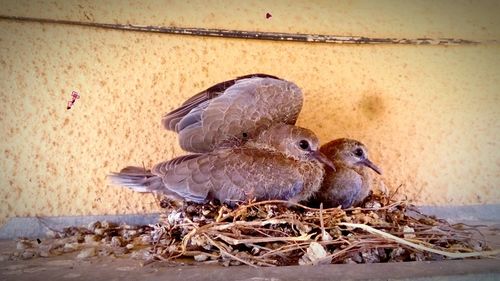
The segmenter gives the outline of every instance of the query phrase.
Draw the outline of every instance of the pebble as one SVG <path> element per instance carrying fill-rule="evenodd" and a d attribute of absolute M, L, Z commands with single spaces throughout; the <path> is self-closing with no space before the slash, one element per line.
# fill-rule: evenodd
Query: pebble
<path fill-rule="evenodd" d="M 90 234 L 87 235 L 85 235 L 84 239 L 85 243 L 89 244 L 93 244 L 99 240 L 101 239 L 98 236 Z"/>
<path fill-rule="evenodd" d="M 138 242 L 139 245 L 145 245 L 143 246 L 150 245 L 152 241 L 151 239 L 151 236 L 147 234 L 144 234 L 140 236 L 137 242 Z"/>
<path fill-rule="evenodd" d="M 151 254 L 150 254 L 148 249 L 140 249 L 142 250 L 135 251 L 131 253 L 130 257 L 133 259 L 146 260 L 151 257 Z"/>
<path fill-rule="evenodd" d="M 88 225 L 88 229 L 91 231 L 95 231 L 96 228 L 101 228 L 101 223 L 98 221 L 94 221 L 96 222 L 93 222 Z"/>
<path fill-rule="evenodd" d="M 108 221 L 105 221 L 101 222 L 101 224 L 102 228 L 106 229 L 110 227 L 110 223 Z"/>
<path fill-rule="evenodd" d="M 91 257 L 96 256 L 96 249 L 93 247 L 89 248 L 87 248 L 82 250 L 76 257 L 78 259 L 85 259 Z"/>
<path fill-rule="evenodd" d="M 111 246 L 116 247 L 121 247 L 123 243 L 122 239 L 120 238 L 121 237 L 115 236 L 111 238 Z"/>
<path fill-rule="evenodd" d="M 57 237 L 57 233 L 51 230 L 47 230 L 49 231 L 46 231 L 46 237 L 49 238 L 55 238 Z"/>
<path fill-rule="evenodd" d="M 98 235 L 102 236 L 104 234 L 105 230 L 102 228 L 95 228 L 94 231 L 95 234 Z"/>
<path fill-rule="evenodd" d="M 114 248 L 113 250 L 113 254 L 116 256 L 122 256 L 128 253 L 128 249 L 124 247 L 117 247 L 119 248 Z"/>
<path fill-rule="evenodd" d="M 206 261 L 208 258 L 209 257 L 205 254 L 198 254 L 200 255 L 195 255 L 194 257 L 195 261 L 199 262 Z"/>
<path fill-rule="evenodd" d="M 21 256 L 24 259 L 30 259 L 36 256 L 36 252 L 34 250 L 28 249 L 24 251 Z"/>
<path fill-rule="evenodd" d="M 100 255 L 98 256 L 107 256 L 111 255 L 112 251 L 110 247 L 105 247 L 101 248 L 101 249 L 98 254 Z"/>
<path fill-rule="evenodd" d="M 138 231 L 136 230 L 126 230 L 125 232 L 124 230 L 123 238 L 127 240 L 131 240 L 132 239 L 138 235 Z"/>
<path fill-rule="evenodd" d="M 30 248 L 34 247 L 33 246 L 31 242 L 22 240 L 20 241 L 18 241 L 16 245 L 16 249 L 19 250 L 24 250 Z"/>
<path fill-rule="evenodd" d="M 73 252 L 78 250 L 80 247 L 78 243 L 66 243 L 63 248 L 63 251 L 67 253 L 69 252 Z"/>
<path fill-rule="evenodd" d="M 52 248 L 52 246 L 50 245 L 40 245 L 39 248 L 39 256 L 44 257 L 48 257 L 50 256 L 50 252 Z"/>

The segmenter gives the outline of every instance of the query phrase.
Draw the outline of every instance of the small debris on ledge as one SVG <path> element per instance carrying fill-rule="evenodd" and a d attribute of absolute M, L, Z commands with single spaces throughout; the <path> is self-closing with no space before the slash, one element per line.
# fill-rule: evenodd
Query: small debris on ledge
<path fill-rule="evenodd" d="M 50 230 L 47 239 L 35 240 L 18 238 L 15 252 L 1 256 L 2 260 L 27 259 L 56 256 L 71 252 L 77 253 L 76 259 L 90 259 L 96 256 L 108 256 L 123 257 L 141 260 L 146 264 L 157 261 L 163 261 L 172 264 L 207 264 L 265 266 L 306 265 L 332 263 L 367 263 L 440 260 L 448 258 L 473 258 L 499 255 L 500 251 L 491 251 L 484 241 L 477 237 L 478 229 L 464 224 L 452 225 L 441 219 L 420 213 L 417 208 L 404 201 L 394 201 L 388 196 L 371 194 L 361 207 L 342 210 L 338 208 L 322 209 L 312 208 L 299 204 L 276 200 L 243 204 L 234 208 L 214 203 L 202 204 L 187 203 L 180 207 L 163 199 L 161 205 L 164 209 L 157 224 L 140 226 L 119 225 L 104 221 L 92 223 L 85 227 L 68 227 L 62 231 Z"/>

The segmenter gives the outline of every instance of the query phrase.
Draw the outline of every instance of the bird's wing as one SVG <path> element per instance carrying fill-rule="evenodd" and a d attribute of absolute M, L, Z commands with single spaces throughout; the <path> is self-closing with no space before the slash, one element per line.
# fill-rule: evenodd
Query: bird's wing
<path fill-rule="evenodd" d="M 176 166 L 182 163 L 191 159 L 194 159 L 202 156 L 202 154 L 188 154 L 181 156 L 177 157 L 170 160 L 159 163 L 154 166 L 151 172 L 156 175 L 160 176 L 164 175 L 167 171 L 172 169 Z"/>
<path fill-rule="evenodd" d="M 219 156 L 220 161 L 215 162 L 213 168 L 210 172 L 213 189 L 210 194 L 221 201 L 232 204 L 244 201 L 253 198 L 258 200 L 277 199 L 287 200 L 298 194 L 302 189 L 303 183 L 297 168 L 295 161 L 285 157 L 281 154 L 274 154 L 264 150 L 241 148 L 235 148 L 229 153 Z"/>
<path fill-rule="evenodd" d="M 238 80 L 231 86 L 225 90 L 223 94 L 211 100 L 202 102 L 177 122 L 176 128 L 179 133 L 180 145 L 184 150 L 194 152 L 210 152 L 228 142 L 235 140 L 241 141 L 242 139 L 255 137 L 258 133 L 275 123 L 295 124 L 299 113 L 302 107 L 303 99 L 301 91 L 293 82 L 271 78 L 252 77 Z"/>
<path fill-rule="evenodd" d="M 157 164 L 152 168 L 152 173 L 161 177 L 164 184 L 168 190 L 189 201 L 203 203 L 210 199 L 214 199 L 231 204 L 244 201 L 250 198 L 255 198 L 260 200 L 269 199 L 282 199 L 286 200 L 291 198 L 301 191 L 302 185 L 302 180 L 293 166 L 294 161 L 282 156 L 271 155 L 266 151 L 243 148 L 224 149 L 211 153 L 188 156 L 179 160 L 175 159 Z"/>
<path fill-rule="evenodd" d="M 152 170 L 153 174 L 160 176 L 167 189 L 175 193 L 180 197 L 192 202 L 202 203 L 206 201 L 209 191 L 211 190 L 209 174 L 211 167 L 210 162 L 214 160 L 207 154 L 191 154 L 175 158 L 169 161 L 162 162 L 154 166 Z"/>
<path fill-rule="evenodd" d="M 233 85 L 239 80 L 244 79 L 255 77 L 264 77 L 278 79 L 280 78 L 270 75 L 257 73 L 243 76 L 230 80 L 219 83 L 195 95 L 187 100 L 178 108 L 166 114 L 162 119 L 162 123 L 164 127 L 168 130 L 174 131 L 178 132 L 176 128 L 181 119 L 190 113 L 190 111 L 197 107 L 201 104 L 203 104 L 219 96 L 224 93 L 224 91 Z"/>

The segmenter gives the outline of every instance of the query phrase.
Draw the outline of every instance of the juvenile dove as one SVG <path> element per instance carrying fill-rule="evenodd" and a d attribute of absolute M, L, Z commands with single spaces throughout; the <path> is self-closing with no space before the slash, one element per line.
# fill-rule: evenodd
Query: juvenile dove
<path fill-rule="evenodd" d="M 254 138 L 262 131 L 276 123 L 281 123 L 294 125 L 302 107 L 303 101 L 302 93 L 299 87 L 293 83 L 274 76 L 263 74 L 251 74 L 217 84 L 201 92 L 184 102 L 182 106 L 165 115 L 162 120 L 164 127 L 179 134 L 180 147 L 186 151 L 200 153 L 209 152 L 227 143 L 240 144 L 246 140 Z"/>
<path fill-rule="evenodd" d="M 211 152 L 200 154 L 190 154 L 157 164 L 149 171 L 136 167 L 128 167 L 110 176 L 112 183 L 128 187 L 139 192 L 156 192 L 165 194 L 174 199 L 182 199 L 199 203 L 203 203 L 213 199 L 232 205 L 253 199 L 259 200 L 278 199 L 296 202 L 308 199 L 315 192 L 320 188 L 324 173 L 323 163 L 334 169 L 333 163 L 318 151 L 319 146 L 317 138 L 313 132 L 307 129 L 285 124 L 275 124 L 241 146 L 231 147 L 221 147 Z"/>
<path fill-rule="evenodd" d="M 330 142 L 320 147 L 320 151 L 334 163 L 336 171 L 326 168 L 325 175 L 322 186 L 316 195 L 314 201 L 318 206 L 322 201 L 325 208 L 336 207 L 340 205 L 344 208 L 354 206 L 362 202 L 369 194 L 371 181 L 371 172 L 368 168 L 372 169 L 379 174 L 383 173 L 378 167 L 369 160 L 366 146 L 358 141 L 350 139 L 342 138 Z"/>

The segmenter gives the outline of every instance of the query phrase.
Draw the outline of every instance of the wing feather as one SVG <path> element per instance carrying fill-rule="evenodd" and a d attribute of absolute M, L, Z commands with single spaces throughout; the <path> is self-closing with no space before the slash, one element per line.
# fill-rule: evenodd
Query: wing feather
<path fill-rule="evenodd" d="M 195 95 L 187 100 L 179 107 L 168 113 L 163 116 L 162 121 L 163 126 L 168 130 L 177 132 L 177 124 L 187 115 L 195 108 L 223 94 L 225 90 L 232 86 L 239 80 L 244 79 L 255 77 L 264 77 L 276 79 L 280 79 L 278 77 L 266 74 L 257 73 L 238 77 L 235 79 L 230 80 L 219 83 Z"/>
<path fill-rule="evenodd" d="M 254 136 L 274 123 L 295 124 L 303 102 L 302 94 L 299 88 L 291 82 L 269 78 L 253 77 L 236 81 L 233 85 L 226 89 L 223 94 L 203 104 L 203 108 L 196 108 L 182 118 L 179 123 L 178 129 L 180 145 L 184 150 L 194 152 L 209 152 L 219 147 L 228 140 L 243 138 L 243 133 Z"/>

